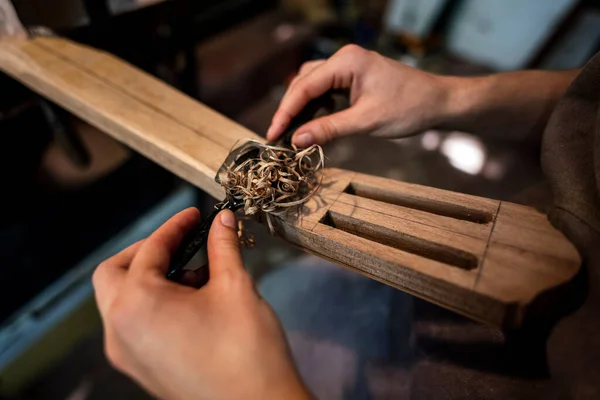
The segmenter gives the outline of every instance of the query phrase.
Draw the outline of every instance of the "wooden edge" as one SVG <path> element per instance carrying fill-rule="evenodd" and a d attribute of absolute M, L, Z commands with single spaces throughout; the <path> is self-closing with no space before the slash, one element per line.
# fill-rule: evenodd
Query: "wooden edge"
<path fill-rule="evenodd" d="M 453 193 L 443 199 L 450 203 L 473 204 L 483 201 L 491 211 L 492 219 L 483 224 L 489 228 L 476 235 L 485 247 L 479 267 L 471 271 L 460 271 L 424 258 L 415 261 L 415 256 L 364 238 L 352 235 L 328 225 L 325 219 L 331 210 L 358 215 L 347 201 L 338 202 L 356 180 L 365 180 L 369 176 L 336 169 L 325 169 L 324 187 L 307 205 L 299 217 L 277 222 L 277 232 L 287 240 L 312 253 L 389 285 L 484 323 L 505 329 L 515 329 L 521 326 L 533 303 L 571 281 L 579 269 L 580 259 L 572 244 L 551 226 L 544 215 L 532 209 L 514 204 Z M 411 185 L 411 193 L 424 197 L 436 197 L 437 189 Z M 458 223 L 450 224 L 447 216 L 433 215 L 431 221 L 440 221 L 452 229 L 465 229 Z M 387 188 L 405 183 L 377 178 L 379 184 Z M 377 224 L 389 225 L 395 217 L 390 215 Z M 387 207 L 391 213 L 405 207 L 395 205 Z M 411 229 L 409 223 L 404 223 L 401 229 Z M 473 222 L 466 222 L 472 226 L 480 226 Z M 340 243 L 349 244 L 340 249 Z M 416 232 L 417 236 L 429 235 Z M 544 249 L 551 254 L 542 254 Z M 369 200 L 366 204 L 375 204 Z"/>
<path fill-rule="evenodd" d="M 337 245 L 339 239 L 330 235 L 334 232 L 313 231 L 279 220 L 276 224 L 276 233 L 289 242 L 310 253 L 405 292 L 456 312 L 476 321 L 492 326 L 502 328 L 515 325 L 513 321 L 516 317 L 516 305 L 502 303 L 491 297 L 475 292 L 469 288 L 461 288 L 444 280 L 421 273 L 411 268 L 388 262 L 385 273 L 381 268 L 381 258 L 367 255 L 355 248 L 344 251 L 346 257 L 342 257 L 339 253 L 332 251 L 332 246 Z M 364 246 L 373 246 L 373 243 L 365 243 Z"/>
<path fill-rule="evenodd" d="M 225 192 L 214 180 L 215 174 L 237 140 L 256 137 L 247 130 L 133 67 L 109 55 L 57 38 L 41 38 L 30 40 L 7 38 L 0 40 L 0 69 L 44 96 L 55 102 L 92 125 L 156 162 L 182 178 L 198 186 L 217 198 L 222 198 Z M 91 54 L 90 59 L 97 62 L 90 66 L 81 66 L 81 60 L 74 56 L 70 58 L 61 53 L 67 47 L 72 54 L 80 50 L 85 54 Z M 149 99 L 145 101 L 134 93 L 144 86 L 143 96 Z M 122 66 L 126 79 L 119 78 L 118 71 Z M 203 124 L 196 123 L 202 118 Z"/>
<path fill-rule="evenodd" d="M 563 234 L 552 226 L 545 215 L 532 208 L 511 203 L 502 202 L 490 239 L 485 258 L 482 263 L 474 289 L 479 293 L 495 297 L 508 304 L 513 303 L 517 309 L 513 325 L 519 325 L 530 312 L 531 305 L 541 298 L 547 304 L 558 303 L 563 292 L 560 288 L 569 285 L 578 274 L 581 264 L 581 259 L 575 247 Z"/>

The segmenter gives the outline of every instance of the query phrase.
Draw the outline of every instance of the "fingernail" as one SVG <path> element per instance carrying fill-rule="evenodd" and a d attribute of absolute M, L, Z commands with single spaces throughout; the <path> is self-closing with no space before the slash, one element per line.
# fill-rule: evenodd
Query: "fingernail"
<path fill-rule="evenodd" d="M 305 148 L 310 146 L 314 143 L 314 139 L 311 133 L 300 133 L 294 137 L 294 141 L 293 141 L 298 147 Z"/>
<path fill-rule="evenodd" d="M 232 211 L 227 210 L 222 212 L 220 218 L 221 222 L 223 225 L 232 229 L 236 229 L 236 219 Z"/>

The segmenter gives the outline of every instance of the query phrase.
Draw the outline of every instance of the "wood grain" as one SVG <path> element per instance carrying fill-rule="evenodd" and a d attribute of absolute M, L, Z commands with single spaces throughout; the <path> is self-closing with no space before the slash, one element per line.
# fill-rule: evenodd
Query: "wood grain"
<path fill-rule="evenodd" d="M 310 252 L 352 269 L 372 278 L 488 324 L 508 329 L 518 328 L 531 314 L 530 309 L 535 300 L 568 283 L 578 273 L 580 261 L 575 248 L 537 211 L 523 206 L 336 169 L 326 169 L 318 193 L 297 213 L 275 221 L 276 231 L 280 236 Z M 214 180 L 216 172 L 237 141 L 250 138 L 260 140 L 256 135 L 205 106 L 111 55 L 58 38 L 37 38 L 29 40 L 0 39 L 0 68 L 42 95 L 57 103 L 91 124 L 219 199 L 224 192 Z"/>
<path fill-rule="evenodd" d="M 300 218 L 291 218 L 278 225 L 279 233 L 288 240 L 316 254 L 339 263 L 373 278 L 485 323 L 506 329 L 516 329 L 530 316 L 529 307 L 536 299 L 569 282 L 579 270 L 579 256 L 572 244 L 559 232 L 552 227 L 544 215 L 529 207 L 344 171 L 329 169 L 324 179 L 322 193 L 308 202 Z M 370 184 L 369 198 L 360 197 L 361 192 L 350 189 Z M 477 215 L 490 215 L 479 222 L 473 221 L 469 209 L 477 210 Z M 416 208 L 405 207 L 407 197 Z M 373 193 L 380 195 L 378 200 L 373 199 Z M 303 218 L 311 223 L 302 223 Z"/>
<path fill-rule="evenodd" d="M 232 121 L 134 67 L 108 54 L 58 38 L 40 38 L 29 40 L 5 38 L 0 41 L 0 68 L 31 88 L 103 131 L 183 178 L 200 187 L 215 197 L 224 197 L 224 192 L 214 179 L 218 169 L 236 141 L 249 138 L 261 140 L 258 136 Z"/>

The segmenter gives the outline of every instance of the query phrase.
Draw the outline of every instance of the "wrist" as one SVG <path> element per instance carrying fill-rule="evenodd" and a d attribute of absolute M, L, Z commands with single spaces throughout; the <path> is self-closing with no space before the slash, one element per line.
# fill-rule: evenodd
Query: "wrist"
<path fill-rule="evenodd" d="M 478 95 L 486 83 L 484 78 L 471 78 L 448 76 L 440 76 L 440 86 L 443 93 L 442 101 L 438 110 L 434 128 L 445 130 L 459 130 L 465 128 L 465 124 L 473 114 L 478 104 Z"/>

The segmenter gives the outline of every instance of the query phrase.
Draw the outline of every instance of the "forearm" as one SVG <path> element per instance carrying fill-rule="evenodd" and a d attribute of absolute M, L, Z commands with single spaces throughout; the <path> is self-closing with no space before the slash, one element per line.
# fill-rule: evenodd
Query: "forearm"
<path fill-rule="evenodd" d="M 511 139 L 521 139 L 536 137 L 542 133 L 555 106 L 579 70 L 570 70 L 566 71 L 525 71 L 497 74 L 485 77 L 470 78 L 444 77 L 448 90 L 448 95 L 437 125 L 439 129 L 463 131 L 485 136 L 493 136 Z"/>

